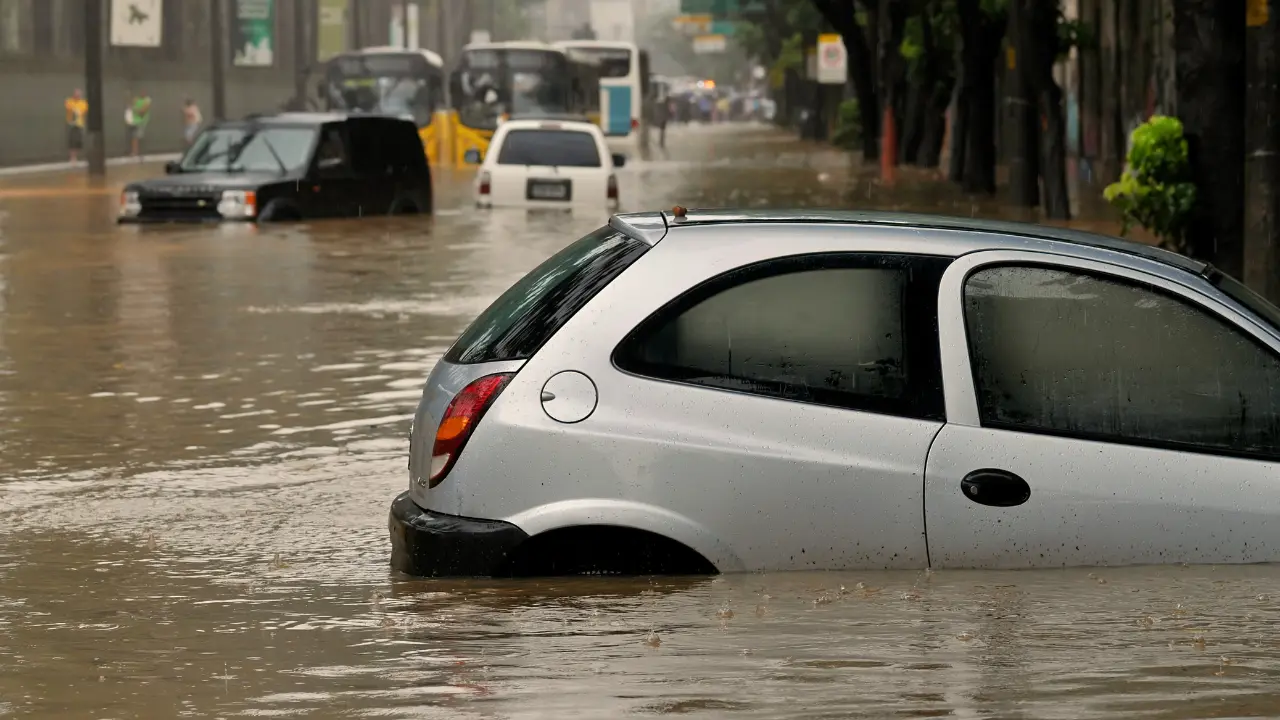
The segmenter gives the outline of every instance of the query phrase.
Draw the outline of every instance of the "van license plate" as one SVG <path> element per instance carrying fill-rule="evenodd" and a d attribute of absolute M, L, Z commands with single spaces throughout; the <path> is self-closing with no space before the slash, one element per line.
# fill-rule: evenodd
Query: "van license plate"
<path fill-rule="evenodd" d="M 530 179 L 527 184 L 527 199 L 532 200 L 567 201 L 571 199 L 571 183 L 567 180 L 536 180 Z"/>

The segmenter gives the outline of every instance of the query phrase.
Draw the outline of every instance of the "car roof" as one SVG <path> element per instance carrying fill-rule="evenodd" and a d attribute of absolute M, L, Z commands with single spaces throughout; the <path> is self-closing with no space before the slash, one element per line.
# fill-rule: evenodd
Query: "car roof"
<path fill-rule="evenodd" d="M 346 56 L 378 55 L 382 54 L 395 55 L 413 55 L 423 57 L 430 64 L 438 68 L 443 68 L 444 64 L 442 57 L 438 53 L 425 49 L 413 49 L 394 46 L 372 46 L 350 51 L 339 54 Z"/>
<path fill-rule="evenodd" d="M 568 40 L 556 41 L 554 44 L 561 47 L 567 47 L 577 49 L 606 48 L 611 49 L 631 49 L 636 47 L 634 43 L 628 41 L 618 40 L 599 40 L 579 39 L 577 40 Z"/>
<path fill-rule="evenodd" d="M 216 126 L 229 127 L 252 125 L 317 126 L 329 123 L 371 119 L 401 123 L 414 124 L 408 120 L 391 114 L 367 113 L 311 112 L 282 112 L 278 113 L 250 114 L 241 119 L 219 122 Z"/>
<path fill-rule="evenodd" d="M 501 41 L 497 42 L 491 42 L 469 43 L 462 48 L 463 52 L 471 50 L 537 50 L 557 52 L 562 52 L 562 48 L 550 44 L 537 41 Z"/>
<path fill-rule="evenodd" d="M 1193 274 L 1206 276 L 1214 271 L 1210 265 L 1164 249 L 1145 244 L 1090 232 L 1028 223 L 926 214 L 846 210 L 739 210 L 727 209 L 703 210 L 687 209 L 678 217 L 670 212 L 629 213 L 616 215 L 611 221 L 614 228 L 651 244 L 664 237 L 670 229 L 675 227 L 735 224 L 769 224 L 788 225 L 825 224 L 908 227 L 922 229 L 955 230 L 993 233 L 1056 242 L 1074 246 L 1114 251 L 1156 262 Z M 939 239 L 940 244 L 947 244 L 946 239 Z M 966 248 L 956 248 L 958 255 Z"/>
<path fill-rule="evenodd" d="M 599 130 L 598 126 L 588 120 L 579 118 L 569 119 L 562 119 L 551 117 L 542 118 L 524 117 L 519 117 L 504 121 L 501 126 L 512 130 L 564 130 L 594 133 Z"/>

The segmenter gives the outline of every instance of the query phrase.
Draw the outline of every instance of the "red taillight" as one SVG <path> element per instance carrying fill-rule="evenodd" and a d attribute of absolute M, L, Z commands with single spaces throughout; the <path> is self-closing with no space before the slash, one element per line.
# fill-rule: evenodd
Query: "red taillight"
<path fill-rule="evenodd" d="M 456 395 L 445 410 L 438 427 L 433 447 L 428 487 L 433 488 L 440 484 L 456 462 L 458 456 L 484 414 L 512 377 L 513 373 L 502 373 L 483 377 L 472 382 Z"/>
<path fill-rule="evenodd" d="M 618 189 L 616 176 L 611 174 L 608 178 L 607 185 L 607 199 L 614 200 L 618 199 Z"/>
<path fill-rule="evenodd" d="M 479 193 L 482 195 L 490 195 L 490 175 L 488 171 L 485 171 L 481 173 L 479 180 Z"/>
<path fill-rule="evenodd" d="M 632 118 L 631 123 L 631 128 L 633 131 L 639 129 L 639 120 L 636 118 Z"/>

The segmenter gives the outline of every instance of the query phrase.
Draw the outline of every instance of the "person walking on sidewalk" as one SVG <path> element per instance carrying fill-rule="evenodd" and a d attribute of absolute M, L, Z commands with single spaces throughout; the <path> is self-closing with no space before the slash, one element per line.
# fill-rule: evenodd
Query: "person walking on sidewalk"
<path fill-rule="evenodd" d="M 193 99 L 187 98 L 184 103 L 183 108 L 183 118 L 184 138 L 185 146 L 189 148 L 193 143 L 200 130 L 203 120 L 201 112 L 198 106 Z"/>
<path fill-rule="evenodd" d="M 130 145 L 131 156 L 141 159 L 141 142 L 144 137 L 147 126 L 149 122 L 151 107 L 151 98 L 143 92 L 139 92 L 133 99 L 126 112 L 126 122 L 129 127 Z"/>
<path fill-rule="evenodd" d="M 67 138 L 69 157 L 71 163 L 77 162 L 80 152 L 83 148 L 85 125 L 88 105 L 80 89 L 75 89 L 70 97 L 65 100 L 64 104 L 66 116 Z"/>

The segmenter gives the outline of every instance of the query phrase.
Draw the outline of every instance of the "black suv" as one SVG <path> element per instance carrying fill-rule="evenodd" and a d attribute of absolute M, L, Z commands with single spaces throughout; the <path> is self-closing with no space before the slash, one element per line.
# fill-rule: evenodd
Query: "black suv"
<path fill-rule="evenodd" d="M 122 192 L 118 217 L 120 223 L 235 220 L 260 222 L 432 212 L 432 181 L 423 145 L 413 122 L 388 116 L 315 113 L 285 113 L 216 124 L 201 133 L 180 161 L 168 163 L 165 177 L 130 183 Z"/>

